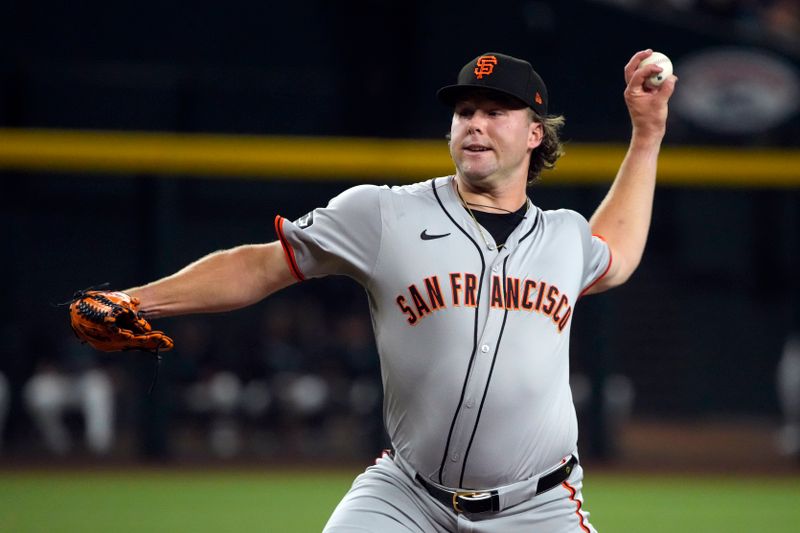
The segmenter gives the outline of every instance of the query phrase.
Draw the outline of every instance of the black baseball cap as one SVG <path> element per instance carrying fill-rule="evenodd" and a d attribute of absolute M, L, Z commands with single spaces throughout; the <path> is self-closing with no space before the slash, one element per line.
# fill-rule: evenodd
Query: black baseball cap
<path fill-rule="evenodd" d="M 505 54 L 489 52 L 477 57 L 464 66 L 459 73 L 456 84 L 443 87 L 437 91 L 437 96 L 443 103 L 452 106 L 467 93 L 480 89 L 493 91 L 516 98 L 542 116 L 547 114 L 548 95 L 546 87 L 542 79 L 528 62 Z"/>

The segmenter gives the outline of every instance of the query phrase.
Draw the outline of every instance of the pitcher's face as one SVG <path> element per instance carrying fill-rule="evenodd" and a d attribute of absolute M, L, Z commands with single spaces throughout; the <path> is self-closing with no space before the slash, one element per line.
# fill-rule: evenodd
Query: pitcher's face
<path fill-rule="evenodd" d="M 526 108 L 516 108 L 501 100 L 483 96 L 474 96 L 463 99 L 455 105 L 450 134 L 450 153 L 460 176 L 476 185 L 519 177 L 526 181 L 531 151 L 541 144 L 543 132 L 541 124 L 533 121 L 531 112 Z"/>

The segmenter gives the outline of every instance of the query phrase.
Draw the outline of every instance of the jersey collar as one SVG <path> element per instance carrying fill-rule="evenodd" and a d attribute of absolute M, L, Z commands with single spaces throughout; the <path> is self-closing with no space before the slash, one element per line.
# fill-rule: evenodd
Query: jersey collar
<path fill-rule="evenodd" d="M 445 180 L 447 185 L 437 189 L 444 192 L 447 208 L 452 214 L 456 222 L 476 240 L 484 249 L 483 239 L 470 214 L 461 202 L 455 188 L 455 174 L 441 179 Z M 534 205 L 528 196 L 527 203 L 528 207 L 525 217 L 509 236 L 503 248 L 511 253 L 520 242 L 532 238 L 540 225 L 541 209 Z M 483 227 L 483 233 L 486 239 L 494 248 L 488 251 L 497 251 L 496 243 L 487 230 Z"/>

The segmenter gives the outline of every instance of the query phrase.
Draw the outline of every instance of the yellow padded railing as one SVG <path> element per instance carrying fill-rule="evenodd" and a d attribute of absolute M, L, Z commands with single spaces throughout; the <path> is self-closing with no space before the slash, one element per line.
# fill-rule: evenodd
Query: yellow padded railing
<path fill-rule="evenodd" d="M 148 174 L 163 176 L 196 176 L 246 178 L 294 178 L 312 180 L 386 180 L 400 182 L 448 174 L 453 170 L 445 140 L 265 136 L 31 129 L 0 129 L 0 169 L 77 173 Z M 800 149 L 678 147 L 665 144 L 659 162 L 659 183 L 663 185 L 757 187 L 800 187 Z M 612 181 L 627 148 L 620 144 L 596 144 L 570 143 L 556 170 L 545 175 L 543 184 L 607 184 Z"/>

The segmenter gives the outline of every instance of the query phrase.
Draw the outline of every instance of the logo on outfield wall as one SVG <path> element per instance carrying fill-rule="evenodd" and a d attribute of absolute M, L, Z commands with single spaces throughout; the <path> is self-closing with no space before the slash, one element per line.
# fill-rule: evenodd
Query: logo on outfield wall
<path fill-rule="evenodd" d="M 718 48 L 704 51 L 685 58 L 677 63 L 675 70 L 680 79 L 675 95 L 674 107 L 677 113 L 700 128 L 717 133 L 736 135 L 764 132 L 787 121 L 797 112 L 800 99 L 800 76 L 793 65 L 781 57 L 764 51 L 741 48 Z"/>
<path fill-rule="evenodd" d="M 314 211 L 312 211 L 299 218 L 294 222 L 297 227 L 301 229 L 305 229 L 313 224 L 313 217 Z"/>

